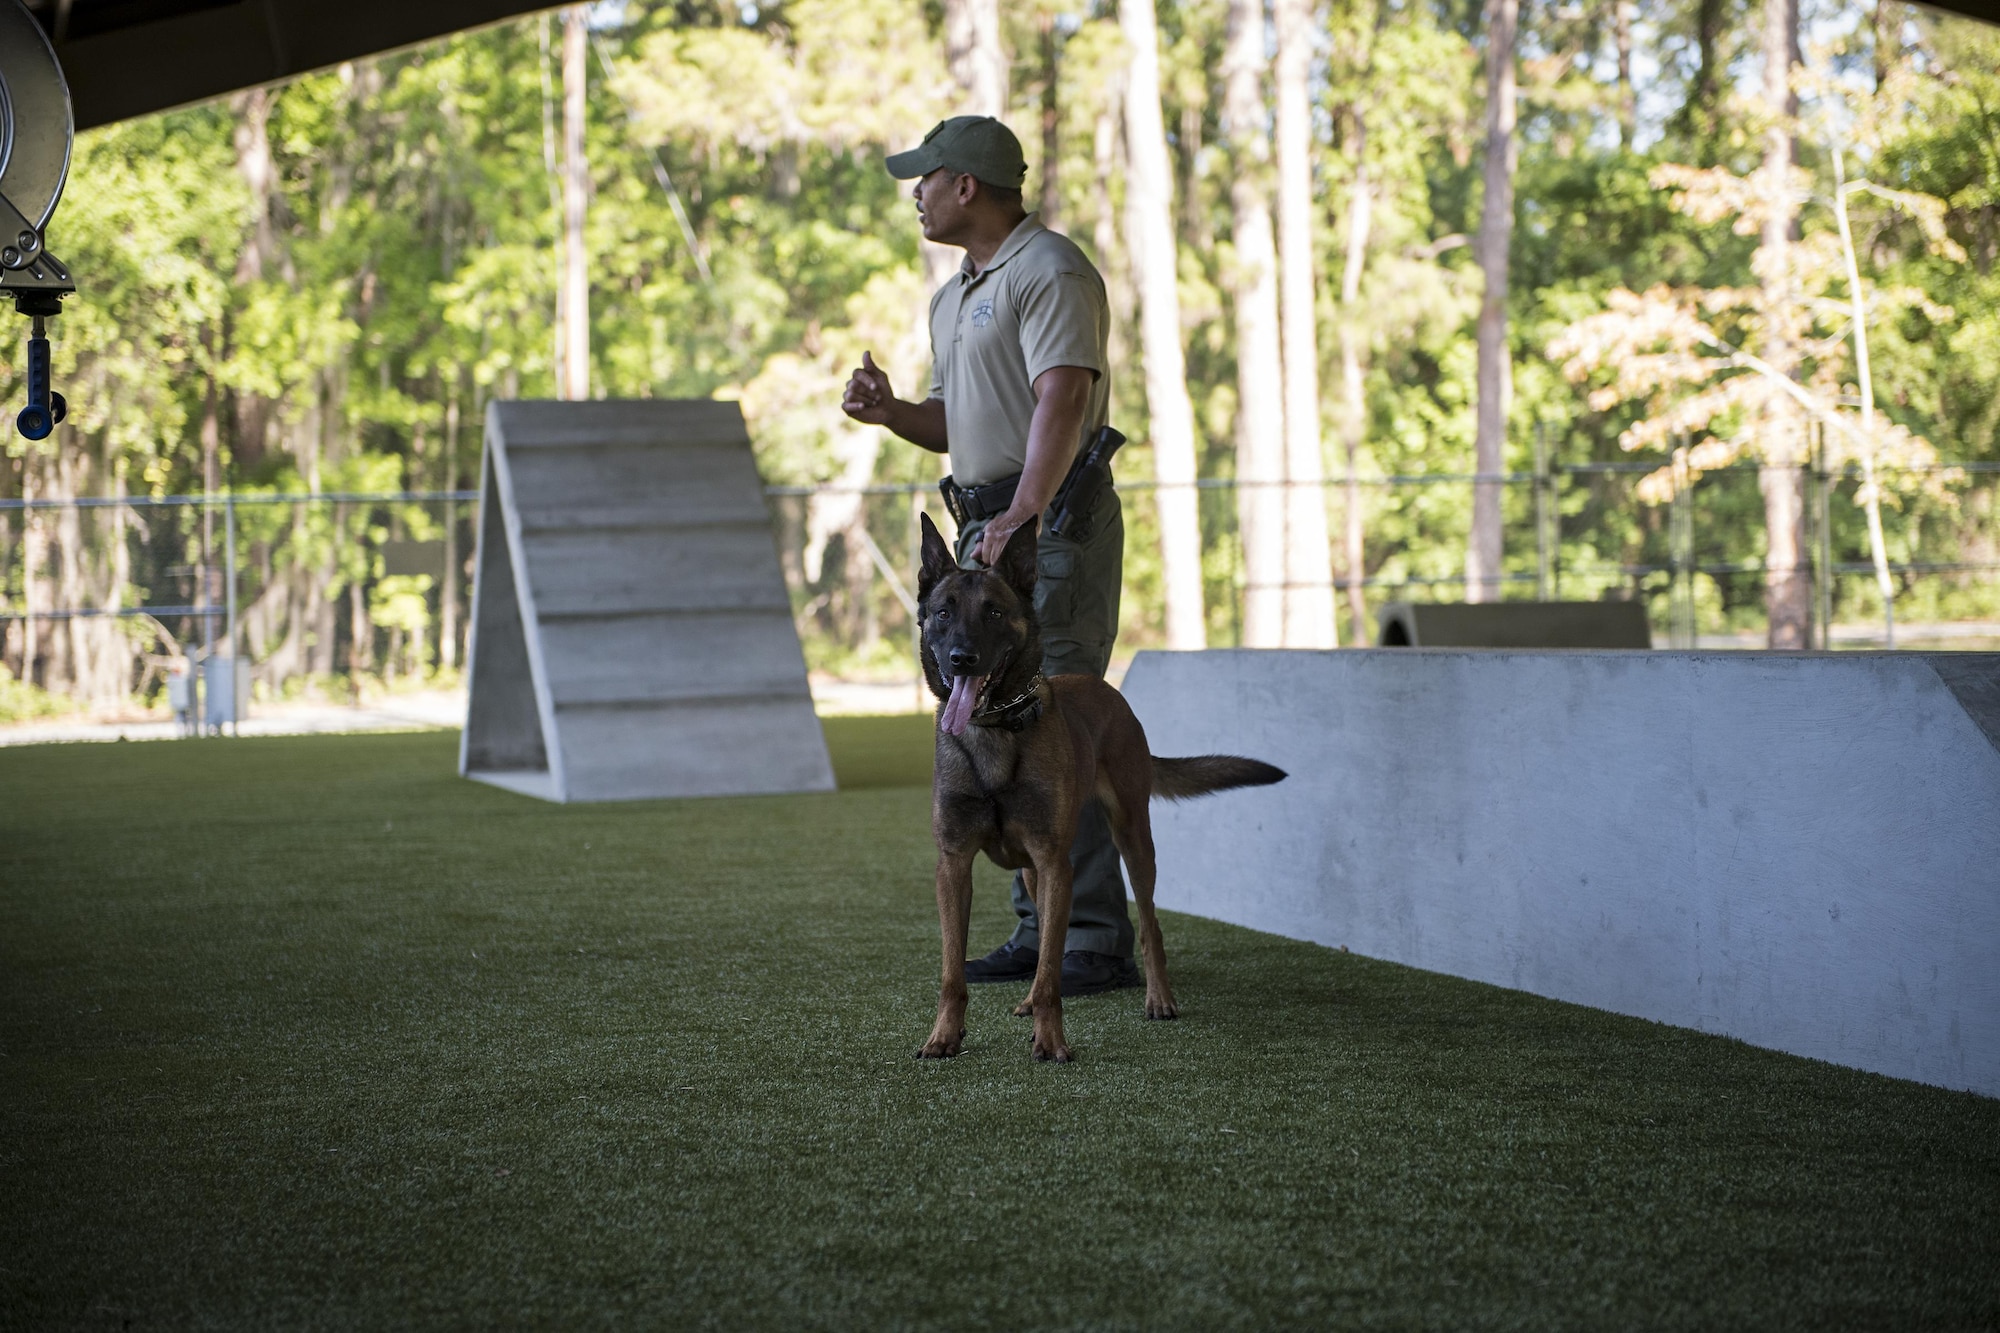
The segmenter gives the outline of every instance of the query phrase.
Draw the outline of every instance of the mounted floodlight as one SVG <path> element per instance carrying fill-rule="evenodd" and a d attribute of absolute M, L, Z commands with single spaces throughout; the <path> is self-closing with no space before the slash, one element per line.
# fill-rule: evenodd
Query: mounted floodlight
<path fill-rule="evenodd" d="M 46 438 L 66 414 L 66 400 L 50 388 L 50 350 L 43 321 L 61 313 L 61 298 L 76 291 L 69 269 L 45 249 L 44 234 L 65 185 L 73 139 L 73 120 L 69 93 L 60 65 L 42 29 L 19 0 L 0 0 L 0 292 L 14 299 L 18 313 L 33 319 L 28 358 L 28 405 L 17 414 L 18 430 L 32 441 Z"/>

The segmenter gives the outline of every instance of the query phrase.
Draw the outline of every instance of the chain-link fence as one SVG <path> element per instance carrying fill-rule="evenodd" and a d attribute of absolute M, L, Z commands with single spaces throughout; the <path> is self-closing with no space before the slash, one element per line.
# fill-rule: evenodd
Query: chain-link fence
<path fill-rule="evenodd" d="M 0 652 L 13 679 L 96 704 L 162 699 L 174 673 L 219 657 L 244 662 L 252 697 L 273 698 L 304 691 L 351 692 L 359 681 L 418 681 L 454 671 L 462 660 L 475 496 L 473 492 L 401 492 L 381 494 L 257 494 L 0 501 L 5 556 L 0 575 Z"/>
<path fill-rule="evenodd" d="M 219 657 L 245 664 L 253 698 L 350 694 L 367 685 L 451 681 L 464 661 L 477 495 L 460 491 L 351 494 L 254 494 L 0 501 L 0 656 L 12 678 L 89 703 L 165 702 L 175 671 Z M 1446 473 L 1329 479 L 1324 488 L 1343 643 L 1372 640 L 1370 617 L 1387 601 L 1462 599 L 1462 562 L 1473 487 L 1483 482 L 1503 487 L 1507 523 L 1501 596 L 1547 600 L 1637 599 L 1646 604 L 1660 646 L 1757 646 L 1762 642 L 1763 560 L 1742 544 L 1761 533 L 1760 471 L 1751 465 L 1710 471 L 1676 490 L 1669 504 L 1638 504 L 1634 486 L 1655 462 L 1553 464 L 1498 476 Z M 767 487 L 779 550 L 811 666 L 822 675 L 887 680 L 914 676 L 911 641 L 919 511 L 947 524 L 933 486 Z M 2000 464 L 1957 464 L 1949 503 L 1927 500 L 1891 513 L 1903 645 L 2000 646 L 2000 527 L 1993 502 Z M 1881 646 L 1882 609 L 1851 476 L 1808 470 L 1805 480 L 1816 630 L 1820 646 Z M 1246 575 L 1241 538 L 1242 486 L 1222 479 L 1197 482 L 1209 643 L 1240 644 Z M 1126 479 L 1127 554 L 1121 654 L 1164 641 L 1156 485 Z M 1360 528 L 1362 635 L 1354 634 L 1349 519 Z"/>
<path fill-rule="evenodd" d="M 1503 571 L 1488 592 L 1505 600 L 1636 600 L 1646 605 L 1656 647 L 1755 648 L 1765 643 L 1765 563 L 1760 551 L 1764 470 L 1749 464 L 1708 470 L 1677 486 L 1669 503 L 1642 504 L 1634 492 L 1660 462 L 1621 461 L 1560 464 L 1544 459 L 1535 470 L 1500 474 L 1444 473 L 1335 477 L 1325 483 L 1331 565 L 1343 643 L 1373 643 L 1380 607 L 1396 601 L 1457 601 L 1466 597 L 1464 559 L 1473 488 L 1484 482 L 1503 489 L 1505 518 Z M 926 510 L 950 531 L 932 486 L 902 485 L 768 488 L 802 631 L 830 669 L 908 674 L 911 597 L 917 580 L 916 513 Z M 1897 646 L 2000 647 L 2000 463 L 1949 464 L 1900 479 L 1917 498 L 1890 513 Z M 1889 636 L 1857 493 L 1860 476 L 1800 468 L 1806 506 L 1806 565 L 1813 591 L 1814 643 L 1821 648 L 1883 647 Z M 1208 641 L 1213 647 L 1241 645 L 1246 588 L 1241 503 L 1249 487 L 1226 478 L 1197 481 Z M 1120 655 L 1165 642 L 1157 502 L 1161 487 L 1146 481 L 1120 480 L 1128 536 Z M 1949 500 L 1939 500 L 1930 480 L 1949 486 Z"/>

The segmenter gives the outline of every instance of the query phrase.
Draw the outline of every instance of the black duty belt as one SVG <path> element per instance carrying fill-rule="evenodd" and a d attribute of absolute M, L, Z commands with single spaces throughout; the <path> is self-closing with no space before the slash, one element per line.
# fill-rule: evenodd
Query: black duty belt
<path fill-rule="evenodd" d="M 962 487 L 950 475 L 940 480 L 939 487 L 948 511 L 960 528 L 969 522 L 988 520 L 1006 512 L 1012 502 L 1021 479 L 1021 473 L 1016 474 L 980 486 Z"/>
<path fill-rule="evenodd" d="M 1050 506 L 1050 532 L 1078 542 L 1088 539 L 1090 520 L 1100 494 L 1112 484 L 1110 460 L 1126 438 L 1108 425 L 1101 428 L 1088 447 L 1079 452 Z M 1022 475 L 1018 473 L 980 486 L 964 488 L 948 475 L 938 484 L 948 511 L 961 529 L 969 522 L 989 520 L 1007 511 L 1014 499 Z"/>

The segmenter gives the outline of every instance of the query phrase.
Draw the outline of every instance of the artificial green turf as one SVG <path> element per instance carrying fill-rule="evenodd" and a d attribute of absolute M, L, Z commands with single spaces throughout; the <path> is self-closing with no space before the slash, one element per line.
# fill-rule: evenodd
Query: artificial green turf
<path fill-rule="evenodd" d="M 807 796 L 559 808 L 455 779 L 450 734 L 12 748 L 0 761 L 0 1323 L 15 1327 L 638 1327 L 1243 1328 L 1326 1325 L 1569 1328 L 1993 1327 L 2000 1319 L 2000 1105 L 1180 916 L 1166 920 L 1183 1020 L 1147 1024 L 1131 991 L 1069 1005 L 1075 1065 L 1033 1064 L 1012 987 L 975 988 L 967 1053 L 950 1063 L 909 1058 L 929 1025 L 937 966 L 926 791 L 906 786 Z M 998 872 L 980 876 L 974 947 L 996 943 L 1008 921 Z"/>
<path fill-rule="evenodd" d="M 823 718 L 822 723 L 839 786 L 843 792 L 876 787 L 928 786 L 932 779 L 936 719 L 929 713 L 899 716 L 856 716 Z"/>

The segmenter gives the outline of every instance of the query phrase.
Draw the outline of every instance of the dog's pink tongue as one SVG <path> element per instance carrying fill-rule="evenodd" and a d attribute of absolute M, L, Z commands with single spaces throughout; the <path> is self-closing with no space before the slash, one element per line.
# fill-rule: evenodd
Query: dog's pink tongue
<path fill-rule="evenodd" d="M 955 676 L 953 680 L 951 694 L 945 705 L 940 724 L 947 733 L 954 736 L 962 735 L 969 724 L 980 691 L 986 681 L 986 676 Z"/>

